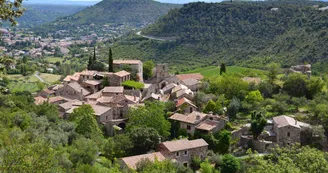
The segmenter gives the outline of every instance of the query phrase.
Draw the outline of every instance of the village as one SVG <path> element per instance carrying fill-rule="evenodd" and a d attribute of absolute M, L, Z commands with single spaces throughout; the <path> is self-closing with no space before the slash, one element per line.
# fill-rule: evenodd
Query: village
<path fill-rule="evenodd" d="M 69 75 L 64 78 L 61 84 L 54 85 L 42 90 L 35 99 L 35 104 L 39 105 L 44 103 L 48 103 L 56 105 L 62 119 L 69 119 L 70 115 L 76 109 L 83 105 L 90 105 L 94 111 L 98 125 L 106 127 L 106 135 L 111 136 L 124 133 L 127 124 L 129 120 L 127 116 L 130 110 L 145 106 L 146 102 L 173 102 L 175 109 L 167 119 L 172 123 L 178 123 L 179 129 L 183 129 L 190 138 L 183 138 L 171 141 L 162 141 L 156 148 L 156 152 L 121 158 L 122 164 L 131 169 L 136 169 L 138 163 L 145 159 L 162 161 L 167 159 L 172 160 L 184 166 L 190 166 L 194 157 L 205 159 L 209 144 L 202 138 L 193 138 L 201 134 L 213 134 L 225 129 L 229 129 L 229 119 L 226 106 L 220 114 L 209 112 L 205 113 L 202 109 L 196 106 L 195 97 L 198 91 L 202 90 L 204 77 L 200 73 L 190 74 L 179 74 L 175 75 L 169 74 L 169 66 L 166 64 L 157 64 L 153 71 L 153 75 L 147 80 L 143 80 L 143 62 L 139 60 L 114 60 L 113 65 L 117 72 L 108 72 L 102 71 L 86 70 Z M 292 117 L 284 115 L 278 115 L 265 121 L 264 130 L 255 136 L 251 129 L 251 124 L 247 123 L 235 129 L 231 130 L 231 135 L 234 141 L 237 141 L 233 147 L 243 149 L 249 148 L 252 142 L 252 148 L 260 153 L 266 153 L 276 146 L 284 147 L 293 145 L 301 142 L 302 135 L 301 130 L 307 128 L 311 128 L 312 125 L 296 120 Z M 131 73 L 122 69 L 128 67 L 136 72 L 138 83 L 142 83 L 143 87 L 138 89 L 124 86 L 124 83 L 132 80 Z M 311 77 L 311 66 L 306 65 L 304 66 L 295 66 L 290 68 L 290 73 L 302 73 Z M 244 77 L 244 81 L 259 83 L 261 79 L 252 77 Z M 324 140 L 317 138 L 318 143 L 325 143 Z M 108 80 L 106 86 L 104 86 L 104 79 Z"/>

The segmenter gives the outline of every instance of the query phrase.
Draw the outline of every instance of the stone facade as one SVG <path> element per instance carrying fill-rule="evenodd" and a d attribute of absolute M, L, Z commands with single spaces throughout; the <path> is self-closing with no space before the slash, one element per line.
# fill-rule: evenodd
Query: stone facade
<path fill-rule="evenodd" d="M 193 158 L 195 157 L 199 157 L 204 160 L 207 155 L 208 148 L 208 144 L 202 139 L 192 140 L 190 141 L 186 139 L 182 140 L 165 142 L 160 144 L 159 147 L 159 151 L 164 155 L 166 159 L 173 160 L 180 164 L 188 167 L 191 163 Z M 174 147 L 168 146 L 169 145 L 174 145 Z"/>
<path fill-rule="evenodd" d="M 287 126 L 279 128 L 276 126 L 275 125 L 274 130 L 276 133 L 277 144 L 280 146 L 288 146 L 295 143 L 300 143 L 300 138 L 301 128 L 299 127 L 291 126 Z"/>

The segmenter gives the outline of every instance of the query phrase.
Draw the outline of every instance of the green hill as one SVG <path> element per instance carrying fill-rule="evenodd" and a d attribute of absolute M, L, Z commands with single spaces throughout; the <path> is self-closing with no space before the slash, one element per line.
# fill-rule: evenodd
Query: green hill
<path fill-rule="evenodd" d="M 131 36 L 122 40 L 114 46 L 118 49 L 123 46 L 126 51 L 129 48 L 137 51 L 137 53 L 147 59 L 152 59 L 169 62 L 173 65 L 184 66 L 179 70 L 187 70 L 195 66 L 214 64 L 218 64 L 221 60 L 230 65 L 240 65 L 248 67 L 256 67 L 260 68 L 272 60 L 280 63 L 285 67 L 300 63 L 326 63 L 328 59 L 328 35 L 327 31 L 328 25 L 328 11 L 320 11 L 312 5 L 328 6 L 328 4 L 323 2 L 224 2 L 222 3 L 193 3 L 185 5 L 181 8 L 172 10 L 166 15 L 162 17 L 154 24 L 142 30 L 142 34 L 149 36 L 178 38 L 174 41 L 163 42 L 145 39 L 137 36 Z"/>
<path fill-rule="evenodd" d="M 135 27 L 136 26 L 141 26 L 146 25 L 152 23 L 160 17 L 167 13 L 172 8 L 180 7 L 181 5 L 162 3 L 152 0 L 104 0 L 79 12 L 59 19 L 48 25 L 43 26 L 36 29 L 39 31 L 50 32 L 65 29 L 69 30 L 74 29 L 80 26 L 88 26 L 91 24 L 99 25 L 110 24 L 119 25 L 123 24 Z"/>
<path fill-rule="evenodd" d="M 61 17 L 73 14 L 85 8 L 85 6 L 67 5 L 38 5 L 34 5 L 28 4 L 30 5 L 24 5 L 26 10 L 23 16 L 19 18 L 18 19 L 19 27 L 32 27 L 51 22 L 55 21 L 58 17 Z"/>

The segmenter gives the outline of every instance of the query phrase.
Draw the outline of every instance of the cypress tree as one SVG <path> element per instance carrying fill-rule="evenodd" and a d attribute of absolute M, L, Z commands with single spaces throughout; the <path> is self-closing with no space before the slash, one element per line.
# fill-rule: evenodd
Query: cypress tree
<path fill-rule="evenodd" d="M 223 75 L 221 74 L 226 73 L 226 67 L 224 63 L 222 63 L 220 67 L 220 75 Z"/>
<path fill-rule="evenodd" d="M 90 55 L 88 62 L 88 64 L 87 69 L 90 70 L 90 68 L 93 62 L 92 59 L 92 57 Z"/>
<path fill-rule="evenodd" d="M 94 53 L 93 62 L 96 62 L 96 47 L 94 47 Z"/>
<path fill-rule="evenodd" d="M 110 47 L 109 50 L 109 63 L 108 61 L 109 65 L 109 72 L 114 72 L 113 65 L 112 51 Z"/>

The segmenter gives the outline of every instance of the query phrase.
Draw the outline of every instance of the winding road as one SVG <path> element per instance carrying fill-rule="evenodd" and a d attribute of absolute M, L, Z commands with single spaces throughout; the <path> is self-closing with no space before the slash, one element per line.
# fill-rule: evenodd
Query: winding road
<path fill-rule="evenodd" d="M 33 75 L 41 81 L 41 82 L 45 83 L 45 82 L 39 75 L 38 76 L 39 72 L 37 72 Z"/>
<path fill-rule="evenodd" d="M 136 33 L 138 36 L 143 36 L 141 37 L 147 38 L 152 40 L 163 41 L 174 41 L 177 39 L 173 38 L 164 38 L 160 37 L 148 36 L 141 34 L 141 31 L 140 31 Z"/>

